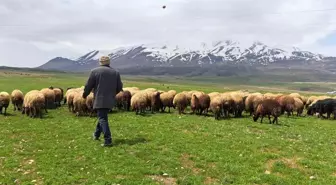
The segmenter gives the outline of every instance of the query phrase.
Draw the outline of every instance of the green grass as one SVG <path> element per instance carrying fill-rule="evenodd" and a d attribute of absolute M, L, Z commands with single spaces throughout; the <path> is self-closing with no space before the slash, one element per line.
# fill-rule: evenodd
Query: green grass
<path fill-rule="evenodd" d="M 91 137 L 95 127 L 96 118 L 76 117 L 67 111 L 66 106 L 56 110 L 50 110 L 43 119 L 31 119 L 9 108 L 10 115 L 6 117 L 0 115 L 0 184 L 144 184 L 160 184 L 162 179 L 168 184 L 236 184 L 299 184 L 336 184 L 336 161 L 335 157 L 336 145 L 336 128 L 335 121 L 314 118 L 280 117 L 281 126 L 269 125 L 266 118 L 264 124 L 256 123 L 249 117 L 217 121 L 212 117 L 189 115 L 167 114 L 147 114 L 147 116 L 137 116 L 132 112 L 115 112 L 109 115 L 109 121 L 115 147 L 109 148 L 102 148 L 99 141 L 93 141 Z M 51 85 L 64 87 L 84 85 L 86 77 L 57 74 L 51 74 L 46 77 L 34 76 L 25 77 L 15 76 L 1 76 L 0 81 L 0 91 L 11 91 L 17 87 L 25 92 L 34 89 L 40 89 Z M 181 79 L 174 83 L 172 79 L 165 83 L 164 79 L 159 78 L 154 82 L 146 77 L 138 80 L 133 77 L 124 77 L 125 86 L 153 87 L 165 90 L 164 88 L 175 89 L 179 91 L 195 89 L 209 91 L 219 91 L 231 87 L 230 85 L 220 84 L 189 83 L 188 79 Z M 311 175 L 316 178 L 311 180 Z"/>

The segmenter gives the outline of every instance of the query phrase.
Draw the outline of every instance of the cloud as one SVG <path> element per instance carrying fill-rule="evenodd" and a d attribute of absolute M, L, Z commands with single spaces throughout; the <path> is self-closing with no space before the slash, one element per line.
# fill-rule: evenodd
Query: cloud
<path fill-rule="evenodd" d="M 336 0 L 276 0 L 272 1 L 266 0 L 143 0 L 112 1 L 108 0 L 28 0 L 2 0 L 0 7 L 0 44 L 1 65 L 30 66 L 39 66 L 55 56 L 73 56 L 95 49 L 109 50 L 124 45 L 167 42 L 188 47 L 198 46 L 202 42 L 209 42 L 229 39 L 236 40 L 246 45 L 257 40 L 272 46 L 281 46 L 285 47 L 294 46 L 315 51 L 326 54 L 332 54 L 333 45 L 324 46 L 319 40 L 328 38 L 336 29 L 336 9 Z M 19 60 L 15 61 L 10 55 L 20 53 Z M 167 9 L 162 9 L 162 5 L 167 5 Z M 29 55 L 30 59 L 24 59 Z M 21 63 L 17 61 L 26 61 Z"/>

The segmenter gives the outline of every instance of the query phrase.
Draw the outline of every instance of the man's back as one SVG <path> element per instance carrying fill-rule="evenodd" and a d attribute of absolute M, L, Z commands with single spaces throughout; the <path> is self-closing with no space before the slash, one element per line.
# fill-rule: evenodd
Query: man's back
<path fill-rule="evenodd" d="M 87 84 L 86 86 L 85 93 L 89 93 L 93 88 L 94 92 L 94 102 L 93 109 L 106 108 L 110 109 L 114 106 L 115 102 L 115 98 L 116 94 L 120 92 L 122 89 L 122 85 L 119 72 L 108 66 L 101 66 L 92 70 Z"/>

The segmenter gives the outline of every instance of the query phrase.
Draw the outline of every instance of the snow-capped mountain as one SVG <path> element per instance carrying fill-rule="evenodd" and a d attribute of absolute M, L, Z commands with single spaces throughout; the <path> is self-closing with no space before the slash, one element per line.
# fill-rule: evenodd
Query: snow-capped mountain
<path fill-rule="evenodd" d="M 59 57 L 56 58 L 39 67 L 43 69 L 52 69 L 70 71 L 87 71 L 99 65 L 97 61 L 100 56 L 107 55 L 111 57 L 112 66 L 116 68 L 153 67 L 180 67 L 201 66 L 199 67 L 218 65 L 237 65 L 260 66 L 265 66 L 277 63 L 292 61 L 311 62 L 322 62 L 330 58 L 325 56 L 307 51 L 303 51 L 298 48 L 293 47 L 291 51 L 270 47 L 260 42 L 256 42 L 248 47 L 242 47 L 240 43 L 228 40 L 226 41 L 219 41 L 209 45 L 202 43 L 198 49 L 192 49 L 175 46 L 161 45 L 163 46 L 143 45 L 119 48 L 109 51 L 101 51 L 95 50 L 75 59 L 67 59 Z"/>

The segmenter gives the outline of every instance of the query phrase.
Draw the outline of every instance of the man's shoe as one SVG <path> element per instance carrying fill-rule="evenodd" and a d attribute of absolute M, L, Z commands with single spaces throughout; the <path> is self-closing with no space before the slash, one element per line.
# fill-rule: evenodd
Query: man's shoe
<path fill-rule="evenodd" d="M 103 147 L 112 147 L 113 146 L 112 143 L 108 144 L 104 144 L 106 143 L 100 145 Z"/>
<path fill-rule="evenodd" d="M 95 133 L 93 133 L 93 140 L 101 140 L 99 138 L 95 136 Z"/>

